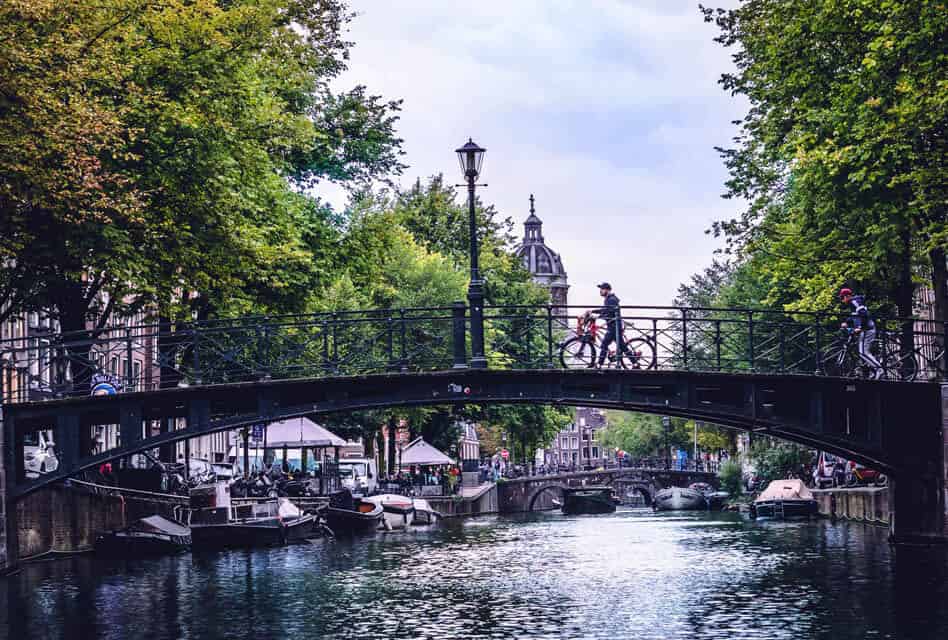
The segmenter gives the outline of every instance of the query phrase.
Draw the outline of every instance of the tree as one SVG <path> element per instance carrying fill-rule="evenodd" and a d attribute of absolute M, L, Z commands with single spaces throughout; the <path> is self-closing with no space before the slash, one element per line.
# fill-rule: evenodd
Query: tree
<path fill-rule="evenodd" d="M 750 205 L 740 218 L 718 222 L 713 231 L 726 236 L 735 250 L 777 258 L 778 265 L 770 273 L 772 281 L 799 294 L 787 304 L 793 309 L 826 307 L 833 291 L 846 282 L 864 288 L 875 285 L 903 316 L 912 314 L 913 277 L 921 264 L 927 263 L 935 293 L 937 318 L 945 319 L 948 297 L 945 257 L 948 150 L 944 125 L 948 115 L 948 17 L 940 0 L 836 1 L 750 0 L 733 10 L 702 8 L 706 20 L 715 22 L 722 32 L 716 41 L 737 51 L 732 55 L 738 71 L 722 76 L 723 89 L 746 96 L 750 104 L 734 149 L 720 150 L 731 173 L 726 196 L 745 198 Z"/>
<path fill-rule="evenodd" d="M 40 308 L 54 311 L 64 330 L 84 329 L 90 316 L 104 326 L 112 314 L 159 307 L 162 317 L 223 315 L 256 310 L 300 310 L 306 306 L 306 292 L 326 274 L 325 243 L 333 234 L 325 207 L 300 191 L 326 178 L 351 185 L 401 172 L 399 142 L 392 132 L 399 104 L 368 95 L 362 87 L 336 96 L 328 84 L 342 72 L 350 45 L 341 36 L 350 16 L 342 0 L 187 1 L 109 0 L 93 4 L 80 1 L 18 0 L 0 7 L 0 40 L 6 43 L 0 55 L 0 153 L 3 171 L 0 186 L 0 306 L 7 312 Z"/>

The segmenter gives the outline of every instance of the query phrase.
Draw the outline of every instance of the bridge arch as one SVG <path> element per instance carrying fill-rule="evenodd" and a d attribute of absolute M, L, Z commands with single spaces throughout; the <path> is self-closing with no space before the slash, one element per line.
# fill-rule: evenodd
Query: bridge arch
<path fill-rule="evenodd" d="M 534 511 L 535 505 L 540 496 L 549 491 L 559 491 L 561 495 L 568 487 L 562 483 L 556 482 L 558 483 L 546 484 L 534 490 L 531 494 L 527 502 L 527 507 L 526 511 L 530 512 Z"/>
<path fill-rule="evenodd" d="M 595 407 L 685 417 L 780 438 L 828 451 L 880 469 L 894 477 L 918 472 L 917 449 L 907 443 L 926 441 L 940 429 L 940 387 L 936 384 L 857 381 L 805 376 L 712 373 L 692 371 L 592 370 L 465 370 L 267 381 L 189 387 L 146 392 L 6 405 L 3 409 L 5 442 L 13 442 L 28 430 L 55 428 L 57 445 L 78 447 L 78 432 L 82 424 L 121 424 L 122 446 L 104 453 L 85 457 L 78 449 L 67 451 L 60 469 L 33 481 L 21 482 L 7 489 L 15 497 L 110 460 L 198 436 L 244 427 L 263 421 L 388 407 L 454 404 L 506 404 L 521 403 Z M 184 418 L 188 427 L 142 439 L 142 420 Z"/>

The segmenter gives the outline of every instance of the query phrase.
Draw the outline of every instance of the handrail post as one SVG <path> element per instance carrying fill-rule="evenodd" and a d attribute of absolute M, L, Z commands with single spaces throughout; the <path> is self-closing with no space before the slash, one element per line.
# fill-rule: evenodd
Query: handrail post
<path fill-rule="evenodd" d="M 682 326 L 682 340 L 683 362 L 683 368 L 687 370 L 688 368 L 688 350 L 687 327 L 687 308 L 681 308 Z"/>
<path fill-rule="evenodd" d="M 715 336 L 716 358 L 716 370 L 720 372 L 721 370 L 721 336 L 720 332 L 721 328 L 721 323 L 720 319 L 715 319 Z"/>
<path fill-rule="evenodd" d="M 452 309 L 452 333 L 454 361 L 453 366 L 454 369 L 468 369 L 466 349 L 466 317 L 465 319 L 466 306 L 463 301 L 454 301 Z"/>
<path fill-rule="evenodd" d="M 554 368 L 553 355 L 553 322 L 552 305 L 548 304 L 546 308 L 547 314 L 547 331 L 546 335 L 547 343 L 547 363 L 549 368 Z"/>
<path fill-rule="evenodd" d="M 200 326 L 196 322 L 193 329 L 193 350 L 192 355 L 193 379 L 193 383 L 197 385 L 201 384 L 202 380 L 200 366 Z"/>
<path fill-rule="evenodd" d="M 780 363 L 779 365 L 781 373 L 785 372 L 786 367 L 785 356 L 785 323 L 781 320 L 779 324 L 779 355 Z"/>
<path fill-rule="evenodd" d="M 755 361 L 754 338 L 754 328 L 753 311 L 747 311 L 748 321 L 748 343 L 749 351 L 748 349 L 749 367 L 751 371 L 755 370 Z"/>
<path fill-rule="evenodd" d="M 263 365 L 262 376 L 262 380 L 270 380 L 272 377 L 271 373 L 270 352 L 270 333 L 269 318 L 264 316 L 263 320 L 264 322 L 262 334 L 261 357 L 261 364 Z"/>
<path fill-rule="evenodd" d="M 133 373 L 132 355 L 131 328 L 127 326 L 125 328 L 125 346 L 126 372 L 124 384 L 126 390 L 132 390 L 132 371 Z"/>
<path fill-rule="evenodd" d="M 822 314 L 817 314 L 815 318 L 816 344 L 816 350 L 815 354 L 816 358 L 815 367 L 815 372 L 818 376 L 823 374 L 822 342 Z"/>
<path fill-rule="evenodd" d="M 525 314 L 525 320 L 527 324 L 525 340 L 526 354 L 526 361 L 525 363 L 529 369 L 531 362 L 531 350 L 532 328 L 532 316 Z"/>
<path fill-rule="evenodd" d="M 942 380 L 948 380 L 948 322 L 942 321 L 942 352 L 943 350 L 942 359 Z"/>
<path fill-rule="evenodd" d="M 400 370 L 403 372 L 408 371 L 407 338 L 407 329 L 405 309 L 400 307 L 399 311 L 400 325 Z"/>
<path fill-rule="evenodd" d="M 386 341 L 386 345 L 388 364 L 388 370 L 395 370 L 394 343 L 394 327 L 393 329 L 394 320 L 391 313 L 388 313 L 386 320 L 387 324 Z"/>

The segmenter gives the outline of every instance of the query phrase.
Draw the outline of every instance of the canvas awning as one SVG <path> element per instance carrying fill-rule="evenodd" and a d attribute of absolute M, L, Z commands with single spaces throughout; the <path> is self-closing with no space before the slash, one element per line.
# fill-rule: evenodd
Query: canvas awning
<path fill-rule="evenodd" d="M 454 463 L 452 459 L 431 445 L 426 442 L 420 437 L 418 437 L 404 448 L 401 453 L 400 465 L 403 467 L 413 466 L 438 465 L 450 465 Z"/>
<path fill-rule="evenodd" d="M 318 448 L 341 447 L 346 445 L 346 441 L 332 432 L 304 417 L 299 417 L 272 423 L 267 428 L 267 435 L 266 440 L 267 448 Z"/>
<path fill-rule="evenodd" d="M 809 500 L 813 499 L 812 494 L 802 481 L 798 479 L 788 479 L 784 480 L 776 480 L 771 482 L 755 501 L 759 502 L 763 501 L 782 500 Z"/>

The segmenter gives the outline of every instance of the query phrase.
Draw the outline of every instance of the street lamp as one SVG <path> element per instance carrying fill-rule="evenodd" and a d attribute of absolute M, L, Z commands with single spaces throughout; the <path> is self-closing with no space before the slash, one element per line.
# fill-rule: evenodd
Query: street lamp
<path fill-rule="evenodd" d="M 483 314 L 483 281 L 479 275 L 478 246 L 475 212 L 475 194 L 476 180 L 480 173 L 483 160 L 486 149 L 480 147 L 469 138 L 468 142 L 456 150 L 462 172 L 467 182 L 469 206 L 470 257 L 470 280 L 468 292 L 468 298 L 470 309 L 471 353 L 470 368 L 486 368 L 487 362 L 484 353 Z"/>

